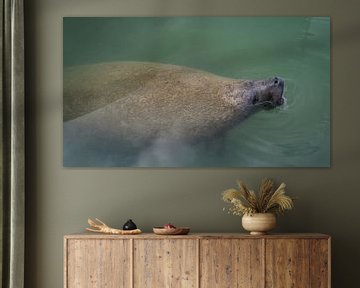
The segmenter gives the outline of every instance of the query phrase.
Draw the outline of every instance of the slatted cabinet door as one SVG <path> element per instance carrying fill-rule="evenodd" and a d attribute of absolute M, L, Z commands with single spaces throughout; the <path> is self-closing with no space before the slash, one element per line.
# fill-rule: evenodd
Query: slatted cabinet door
<path fill-rule="evenodd" d="M 285 288 L 289 287 L 296 288 L 301 288 L 308 287 L 309 281 L 309 258 L 309 247 L 307 239 L 276 239 L 278 240 L 266 239 L 266 288 Z"/>
<path fill-rule="evenodd" d="M 70 288 L 127 288 L 131 287 L 131 251 L 130 240 L 126 240 L 118 239 L 114 240 L 102 239 L 97 240 L 93 239 L 68 239 L 67 242 L 66 256 L 67 264 L 65 283 L 65 287 Z"/>
<path fill-rule="evenodd" d="M 134 240 L 134 288 L 197 288 L 198 271 L 197 267 L 198 259 L 197 246 L 198 248 L 198 240 L 194 239 L 171 239 L 171 235 L 168 239 L 150 239 Z"/>
<path fill-rule="evenodd" d="M 330 274 L 331 269 L 330 252 L 330 240 L 326 239 L 311 239 L 310 242 L 310 288 L 326 288 L 330 287 L 330 281 L 331 283 Z"/>
<path fill-rule="evenodd" d="M 306 287 L 311 288 L 324 288 L 329 287 L 329 244 L 328 239 L 266 239 L 266 288 L 302 288 Z"/>
<path fill-rule="evenodd" d="M 261 239 L 202 239 L 200 246 L 200 287 L 223 288 L 259 288 L 264 286 L 264 280 L 263 243 Z"/>

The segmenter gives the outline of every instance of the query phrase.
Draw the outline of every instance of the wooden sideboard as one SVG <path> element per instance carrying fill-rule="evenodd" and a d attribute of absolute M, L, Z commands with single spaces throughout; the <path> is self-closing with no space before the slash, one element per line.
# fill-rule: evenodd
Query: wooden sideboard
<path fill-rule="evenodd" d="M 238 287 L 245 288 L 329 288 L 331 284 L 330 267 L 330 237 L 322 234 L 274 234 L 262 236 L 252 236 L 245 234 L 204 234 L 180 236 L 160 236 L 153 234 L 144 234 L 133 236 L 121 236 L 89 234 L 66 235 L 64 241 L 64 288 L 171 288 L 175 287 L 188 288 L 234 288 Z"/>

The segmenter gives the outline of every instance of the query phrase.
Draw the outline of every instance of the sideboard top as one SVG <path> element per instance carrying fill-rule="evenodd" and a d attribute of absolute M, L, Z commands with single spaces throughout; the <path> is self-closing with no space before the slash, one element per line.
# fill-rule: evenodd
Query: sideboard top
<path fill-rule="evenodd" d="M 71 234 L 63 236 L 66 239 L 162 239 L 166 238 L 167 239 L 171 238 L 180 239 L 207 239 L 211 238 L 224 239 L 241 239 L 245 238 L 256 239 L 317 239 L 328 239 L 331 237 L 329 235 L 317 233 L 298 233 L 276 234 L 257 235 L 253 235 L 242 233 L 190 233 L 187 235 L 157 235 L 153 233 L 144 233 L 136 235 L 113 235 L 97 233 L 91 233 L 85 232 L 83 233 Z"/>

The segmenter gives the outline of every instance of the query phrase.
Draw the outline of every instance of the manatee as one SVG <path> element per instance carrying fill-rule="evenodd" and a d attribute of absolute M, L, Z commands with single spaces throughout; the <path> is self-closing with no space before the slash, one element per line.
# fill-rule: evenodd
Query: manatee
<path fill-rule="evenodd" d="M 89 141 L 105 143 L 109 141 L 123 142 L 140 147 L 159 139 L 166 139 L 191 143 L 220 135 L 239 123 L 256 111 L 263 109 L 270 109 L 284 104 L 284 80 L 279 77 L 273 77 L 261 80 L 251 80 L 227 78 L 203 71 L 191 68 L 167 64 L 138 62 L 113 62 L 64 68 L 64 142 L 73 142 L 75 137 L 80 137 L 83 144 Z"/>
<path fill-rule="evenodd" d="M 111 138 L 126 139 L 135 142 L 146 142 L 162 137 L 173 139 L 184 139 L 190 141 L 213 136 L 222 133 L 243 120 L 252 113 L 262 108 L 273 108 L 284 104 L 284 80 L 279 77 L 275 77 L 263 80 L 248 80 L 227 78 L 203 71 L 190 68 L 166 64 L 135 62 L 113 62 L 67 68 L 64 72 L 64 120 L 67 126 L 74 126 L 78 131 L 103 137 L 107 135 Z"/>

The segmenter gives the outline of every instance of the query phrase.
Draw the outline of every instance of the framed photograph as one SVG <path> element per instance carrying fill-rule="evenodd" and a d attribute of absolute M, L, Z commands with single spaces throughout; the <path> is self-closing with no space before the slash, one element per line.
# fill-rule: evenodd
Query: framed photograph
<path fill-rule="evenodd" d="M 330 167 L 330 17 L 64 17 L 63 23 L 63 164 L 67 167 Z"/>

